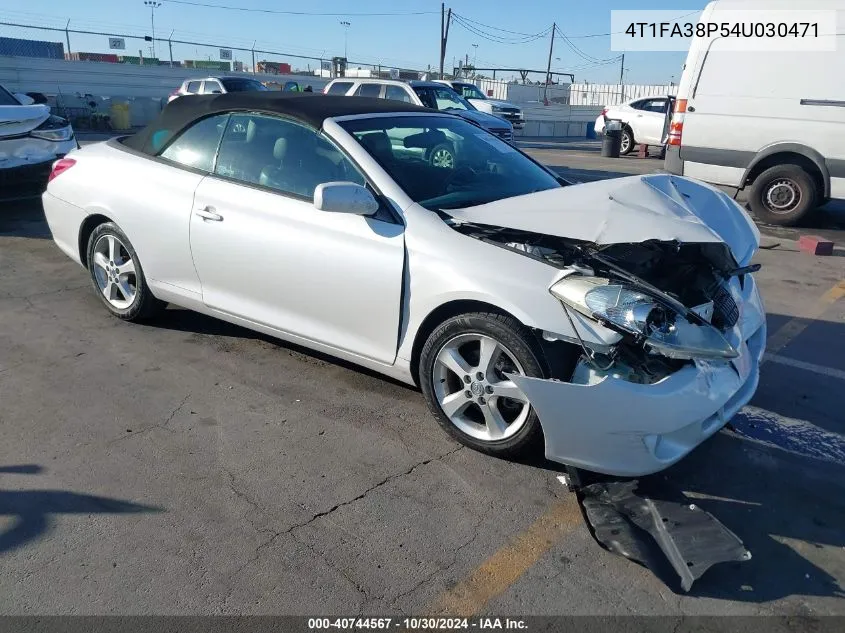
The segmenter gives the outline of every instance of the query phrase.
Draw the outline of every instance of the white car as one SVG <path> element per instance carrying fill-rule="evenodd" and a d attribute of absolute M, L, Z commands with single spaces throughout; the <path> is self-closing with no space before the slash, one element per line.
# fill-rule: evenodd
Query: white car
<path fill-rule="evenodd" d="M 524 454 L 543 444 L 548 459 L 614 475 L 639 475 L 667 468 L 721 428 L 755 394 L 766 335 L 765 317 L 750 263 L 760 236 L 744 210 L 720 191 L 695 181 L 661 174 L 571 185 L 515 148 L 466 120 L 395 101 L 304 94 L 242 93 L 177 100 L 139 134 L 88 146 L 57 163 L 42 202 L 55 243 L 85 269 L 104 308 L 129 322 L 152 317 L 170 302 L 350 361 L 419 387 L 441 427 L 467 446 L 496 455 Z M 400 129 L 407 147 L 437 145 L 446 133 L 461 139 L 453 168 L 435 167 L 411 153 L 395 153 L 387 133 Z"/>
<path fill-rule="evenodd" d="M 664 145 L 664 134 L 668 117 L 672 110 L 675 98 L 671 96 L 659 96 L 636 99 L 621 105 L 605 107 L 602 112 L 596 120 L 595 129 L 597 134 L 602 134 L 607 120 L 620 120 L 623 126 L 620 153 L 624 155 L 630 153 L 637 144 L 660 146 Z"/>
<path fill-rule="evenodd" d="M 509 121 L 516 130 L 524 129 L 525 124 L 524 114 L 521 109 L 516 105 L 506 101 L 491 98 L 484 94 L 475 84 L 464 81 L 444 80 L 435 80 L 436 82 L 446 84 L 471 103 L 480 111 L 485 112 Z"/>
<path fill-rule="evenodd" d="M 49 106 L 42 104 L 35 104 L 31 98 L 23 94 L 11 93 L 0 85 L 0 196 L 4 196 L 7 189 L 14 187 L 17 195 L 20 189 L 30 186 L 38 195 L 42 192 L 55 160 L 78 148 L 72 127 L 66 119 L 51 114 Z"/>
<path fill-rule="evenodd" d="M 246 77 L 226 76 L 216 76 L 218 77 L 192 78 L 186 80 L 174 91 L 168 96 L 168 102 L 175 100 L 181 96 L 207 94 L 221 94 L 233 92 L 258 91 L 269 91 L 266 86 L 258 80 Z"/>

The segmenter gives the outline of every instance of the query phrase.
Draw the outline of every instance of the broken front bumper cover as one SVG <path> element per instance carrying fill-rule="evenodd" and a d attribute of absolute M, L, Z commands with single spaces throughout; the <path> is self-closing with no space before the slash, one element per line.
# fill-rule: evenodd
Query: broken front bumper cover
<path fill-rule="evenodd" d="M 730 361 L 698 361 L 653 384 L 638 384 L 607 375 L 590 385 L 513 375 L 512 379 L 524 393 L 537 413 L 545 435 L 545 454 L 548 459 L 587 470 L 612 475 L 633 477 L 654 473 L 671 466 L 724 426 L 754 395 L 759 381 L 759 365 L 764 351 L 766 336 L 765 318 L 757 289 L 749 274 L 743 289 L 735 279 L 731 284 L 731 291 L 742 311 L 739 321 L 728 338 L 741 354 Z"/>

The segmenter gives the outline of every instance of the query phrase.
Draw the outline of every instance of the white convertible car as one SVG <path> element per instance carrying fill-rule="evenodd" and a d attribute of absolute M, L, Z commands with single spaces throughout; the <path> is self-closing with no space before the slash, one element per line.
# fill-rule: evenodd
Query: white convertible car
<path fill-rule="evenodd" d="M 548 459 L 599 472 L 630 476 L 656 472 L 676 462 L 717 431 L 754 395 L 766 337 L 765 319 L 751 264 L 760 236 L 744 210 L 717 189 L 682 177 L 653 174 L 572 186 L 504 141 L 463 119 L 395 101 L 316 95 L 254 92 L 174 100 L 149 127 L 135 135 L 85 147 L 56 162 L 43 203 L 56 244 L 85 268 L 106 310 L 129 321 L 151 318 L 170 302 L 354 362 L 420 387 L 436 420 L 461 443 L 490 454 L 513 455 L 544 445 Z M 425 157 L 447 143 L 457 159 L 449 168 L 433 166 Z"/>

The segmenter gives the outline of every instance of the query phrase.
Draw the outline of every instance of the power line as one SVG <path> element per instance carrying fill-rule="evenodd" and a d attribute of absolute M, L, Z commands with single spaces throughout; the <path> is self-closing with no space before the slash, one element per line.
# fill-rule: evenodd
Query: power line
<path fill-rule="evenodd" d="M 425 15 L 439 13 L 435 11 L 395 12 L 320 12 L 290 11 L 271 9 L 256 8 L 233 6 L 208 3 L 189 0 L 161 0 L 173 4 L 177 4 L 201 7 L 246 12 L 287 15 L 306 16 L 347 17 L 377 17 L 400 16 Z"/>
<path fill-rule="evenodd" d="M 459 16 L 464 20 L 472 23 L 479 26 L 503 32 L 522 36 L 533 37 L 538 34 L 531 34 L 504 29 L 497 27 L 485 24 L 469 18 L 465 16 Z M 453 15 L 459 15 L 454 12 L 453 10 Z M 548 28 L 544 31 L 547 33 L 549 29 Z"/>
<path fill-rule="evenodd" d="M 579 39 L 601 37 L 610 36 L 618 34 L 624 34 L 626 31 L 619 31 L 615 32 L 601 33 L 591 34 L 575 35 L 567 36 L 571 39 Z M 669 20 L 669 22 L 674 22 L 694 14 L 701 13 L 701 10 L 695 10 L 677 17 L 672 20 Z"/>
<path fill-rule="evenodd" d="M 557 27 L 557 32 L 569 48 L 579 56 L 586 61 L 594 63 L 598 63 L 618 60 L 621 56 L 617 56 L 610 58 L 605 58 L 603 59 L 597 58 L 586 53 L 579 48 Z"/>
<path fill-rule="evenodd" d="M 551 30 L 550 27 L 539 33 L 527 35 L 521 38 L 508 38 L 484 31 L 476 27 L 457 14 L 453 12 L 453 20 L 463 28 L 469 32 L 481 38 L 495 43 L 515 45 L 516 44 L 525 44 L 542 39 L 548 35 Z"/>

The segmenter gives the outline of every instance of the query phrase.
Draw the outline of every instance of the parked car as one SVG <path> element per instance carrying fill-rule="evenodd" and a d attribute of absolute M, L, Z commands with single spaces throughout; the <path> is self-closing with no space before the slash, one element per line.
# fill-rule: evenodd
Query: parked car
<path fill-rule="evenodd" d="M 434 417 L 454 438 L 472 448 L 495 455 L 528 454 L 544 443 L 547 458 L 591 470 L 618 475 L 639 475 L 667 468 L 717 431 L 754 395 L 766 337 L 765 318 L 750 264 L 760 237 L 745 211 L 724 193 L 694 180 L 658 174 L 571 185 L 511 145 L 462 118 L 399 101 L 274 92 L 202 96 L 174 101 L 143 132 L 86 147 L 56 164 L 42 205 L 58 248 L 86 268 L 94 291 L 110 314 L 130 322 L 151 318 L 170 302 L 353 362 L 420 388 Z M 395 153 L 387 134 L 403 129 L 404 147 L 435 147 L 448 135 L 460 138 L 454 168 L 438 168 L 412 155 Z"/>
<path fill-rule="evenodd" d="M 837 79 L 845 70 L 845 33 L 840 29 L 830 50 L 781 50 L 750 52 L 731 50 L 726 39 L 697 38 L 692 41 L 683 71 L 670 130 L 665 167 L 671 173 L 687 175 L 729 189 L 735 195 L 745 189 L 750 208 L 758 219 L 771 224 L 794 225 L 831 199 L 845 199 L 845 85 Z M 702 22 L 729 21 L 735 9 L 759 7 L 743 0 L 733 0 L 729 3 L 710 2 L 699 17 Z M 845 23 L 845 8 L 840 0 L 804 0 L 801 10 L 834 10 L 840 25 Z M 793 10 L 796 4 L 783 0 L 771 0 L 765 10 Z"/>
<path fill-rule="evenodd" d="M 493 99 L 484 94 L 476 84 L 463 81 L 445 80 L 435 80 L 449 86 L 475 106 L 478 110 L 504 119 L 510 122 L 515 130 L 523 129 L 525 125 L 524 115 L 519 107 L 509 102 L 502 100 Z"/>
<path fill-rule="evenodd" d="M 501 118 L 479 111 L 469 102 L 451 88 L 437 82 L 412 80 L 408 81 L 372 79 L 368 78 L 339 78 L 331 81 L 324 89 L 323 94 L 371 97 L 405 102 L 451 113 L 471 121 L 486 129 L 503 140 L 513 141 L 513 126 Z M 446 161 L 453 160 L 441 152 Z"/>
<path fill-rule="evenodd" d="M 634 99 L 618 106 L 609 106 L 604 108 L 595 123 L 596 134 L 603 134 L 607 119 L 621 120 L 623 126 L 620 153 L 624 155 L 628 154 L 639 144 L 662 146 L 664 139 L 664 124 L 674 104 L 674 96 L 665 95 Z"/>
<path fill-rule="evenodd" d="M 0 85 L 0 191 L 0 197 L 9 191 L 10 186 L 15 188 L 15 194 L 32 192 L 39 195 L 43 192 L 54 161 L 66 155 L 78 147 L 72 126 L 66 119 L 52 114 L 47 104 L 36 104 L 32 98 L 24 94 L 12 93 Z"/>
<path fill-rule="evenodd" d="M 258 80 L 246 77 L 219 76 L 217 77 L 193 78 L 185 80 L 179 88 L 170 94 L 168 102 L 172 101 L 181 96 L 207 94 L 223 94 L 231 92 L 264 91 L 270 90 Z"/>

